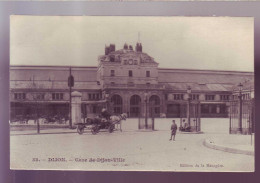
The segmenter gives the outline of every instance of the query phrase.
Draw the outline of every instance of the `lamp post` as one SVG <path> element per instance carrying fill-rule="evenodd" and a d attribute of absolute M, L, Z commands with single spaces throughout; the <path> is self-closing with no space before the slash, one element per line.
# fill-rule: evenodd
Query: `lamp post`
<path fill-rule="evenodd" d="M 190 127 L 190 102 L 191 98 L 190 97 L 191 91 L 191 87 L 189 86 L 187 87 L 188 101 L 188 106 L 187 113 L 188 123 Z"/>
<path fill-rule="evenodd" d="M 72 129 L 72 118 L 71 114 L 72 115 L 71 111 L 72 107 L 71 106 L 72 98 L 71 96 L 72 88 L 74 85 L 74 78 L 71 73 L 71 67 L 69 67 L 69 75 L 68 79 L 69 93 L 69 128 Z"/>
<path fill-rule="evenodd" d="M 145 99 L 145 129 L 149 128 L 148 127 L 147 116 L 147 101 L 148 103 L 147 99 L 148 93 L 146 92 L 144 93 Z"/>
<path fill-rule="evenodd" d="M 107 92 L 105 94 L 106 104 L 106 108 L 108 111 L 108 103 L 109 93 Z"/>
<path fill-rule="evenodd" d="M 238 94 L 239 102 L 239 131 L 242 135 L 242 93 L 243 85 L 241 83 L 238 85 L 239 91 L 239 96 Z"/>

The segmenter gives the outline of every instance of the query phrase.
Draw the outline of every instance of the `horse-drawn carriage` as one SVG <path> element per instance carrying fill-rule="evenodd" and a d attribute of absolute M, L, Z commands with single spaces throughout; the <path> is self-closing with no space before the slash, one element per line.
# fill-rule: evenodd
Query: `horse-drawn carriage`
<path fill-rule="evenodd" d="M 87 118 L 85 122 L 81 123 L 76 123 L 77 127 L 77 131 L 80 135 L 84 133 L 84 129 L 89 130 L 91 131 L 94 136 L 96 134 L 102 129 L 108 130 L 111 133 L 118 128 L 115 128 L 119 126 L 120 127 L 120 131 L 122 131 L 121 126 L 121 122 L 122 120 L 126 120 L 127 115 L 124 113 L 120 115 L 113 115 L 108 119 L 103 118 L 99 116 L 98 116 L 94 118 Z"/>

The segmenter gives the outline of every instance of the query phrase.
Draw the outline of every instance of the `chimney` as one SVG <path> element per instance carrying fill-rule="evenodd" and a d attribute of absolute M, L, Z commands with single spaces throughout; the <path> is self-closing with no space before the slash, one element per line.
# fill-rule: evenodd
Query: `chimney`
<path fill-rule="evenodd" d="M 126 50 L 128 49 L 128 45 L 125 43 L 123 48 Z"/>
<path fill-rule="evenodd" d="M 137 43 L 135 49 L 137 52 L 142 52 L 142 47 L 141 43 Z"/>
<path fill-rule="evenodd" d="M 108 55 L 109 53 L 109 47 L 107 46 L 105 46 L 105 55 Z"/>
<path fill-rule="evenodd" d="M 110 48 L 109 51 L 110 53 L 115 51 L 115 44 L 110 44 Z"/>

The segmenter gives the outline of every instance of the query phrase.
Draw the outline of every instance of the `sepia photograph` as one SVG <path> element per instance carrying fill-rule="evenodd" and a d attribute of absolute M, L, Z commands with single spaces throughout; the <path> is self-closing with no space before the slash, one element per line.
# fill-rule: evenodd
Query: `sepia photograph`
<path fill-rule="evenodd" d="M 255 172 L 255 109 L 254 70 L 254 17 L 248 17 L 145 16 L 44 16 L 10 15 L 10 85 L 9 92 L 10 110 L 10 169 L 15 170 L 66 170 L 89 171 L 152 171 L 183 172 Z"/>

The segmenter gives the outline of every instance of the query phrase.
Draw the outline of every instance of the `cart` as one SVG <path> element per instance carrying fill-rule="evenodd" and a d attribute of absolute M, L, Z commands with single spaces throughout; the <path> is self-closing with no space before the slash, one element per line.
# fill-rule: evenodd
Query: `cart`
<path fill-rule="evenodd" d="M 87 118 L 86 122 L 82 123 L 76 123 L 77 127 L 77 131 L 80 135 L 84 133 L 84 130 L 90 130 L 93 135 L 97 134 L 102 129 L 106 129 L 111 133 L 113 132 L 115 128 L 115 124 L 109 120 L 107 120 L 103 118 L 95 117 L 97 118 Z"/>

